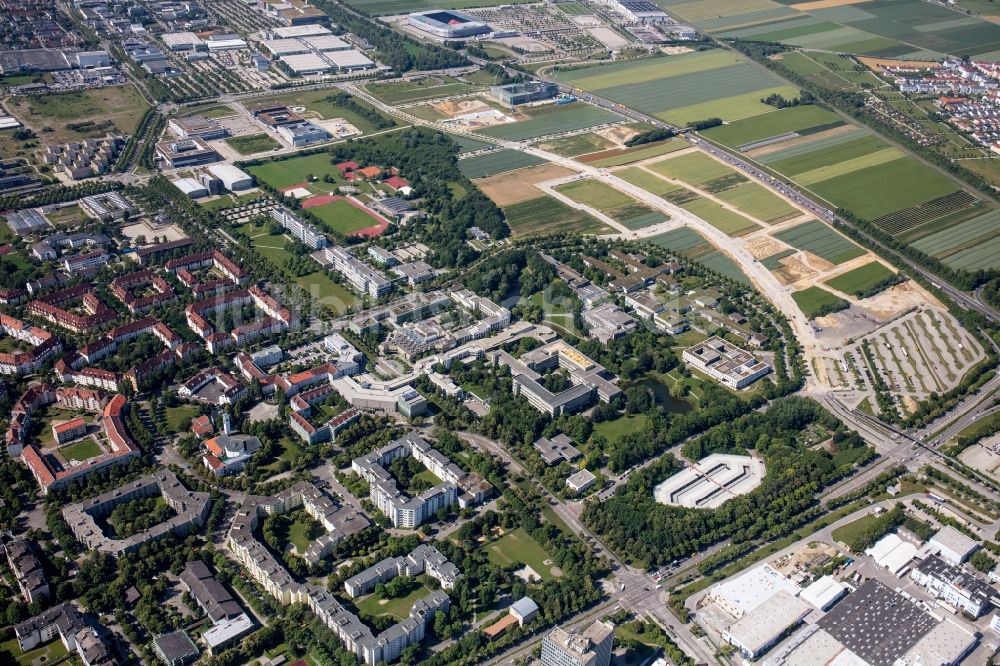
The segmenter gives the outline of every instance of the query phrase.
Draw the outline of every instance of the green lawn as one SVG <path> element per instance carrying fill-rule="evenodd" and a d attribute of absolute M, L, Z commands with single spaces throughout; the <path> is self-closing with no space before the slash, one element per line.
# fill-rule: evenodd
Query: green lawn
<path fill-rule="evenodd" d="M 68 652 L 60 639 L 55 639 L 44 645 L 27 652 L 22 652 L 15 637 L 0 643 L 0 663 L 9 664 L 16 664 L 20 666 L 38 666 L 60 662 L 68 656 Z"/>
<path fill-rule="evenodd" d="M 430 594 L 431 590 L 425 586 L 421 584 L 405 596 L 383 600 L 378 594 L 373 593 L 354 603 L 362 617 L 376 617 L 386 615 L 392 616 L 398 620 L 402 620 L 408 617 L 414 603 L 418 600 Z"/>
<path fill-rule="evenodd" d="M 282 147 L 280 143 L 268 135 L 263 133 L 232 137 L 225 139 L 225 142 L 235 150 L 244 155 L 249 155 L 272 150 Z"/>
<path fill-rule="evenodd" d="M 370 94 L 388 104 L 395 104 L 446 97 L 474 92 L 480 88 L 456 80 L 450 77 L 429 76 L 413 81 L 398 81 L 369 84 L 366 88 Z"/>
<path fill-rule="evenodd" d="M 856 520 L 837 528 L 832 531 L 831 536 L 835 541 L 847 544 L 854 542 L 861 534 L 870 528 L 877 522 L 879 517 L 872 514 L 868 514 Z"/>
<path fill-rule="evenodd" d="M 88 460 L 102 454 L 103 452 L 99 445 L 92 439 L 88 438 L 61 448 L 59 451 L 63 458 L 69 461 L 83 461 Z"/>
<path fill-rule="evenodd" d="M 644 414 L 629 415 L 622 416 L 612 421 L 605 421 L 594 424 L 594 431 L 603 436 L 612 444 L 616 442 L 626 435 L 637 433 L 643 431 L 649 424 L 649 418 Z"/>
<path fill-rule="evenodd" d="M 147 107 L 146 103 L 135 87 L 130 84 L 81 91 L 40 96 L 16 97 L 9 102 L 9 109 L 24 123 L 36 128 L 50 127 L 55 131 L 44 134 L 47 142 L 75 140 L 92 136 L 103 136 L 109 129 L 103 125 L 108 123 L 121 134 L 132 134 Z M 75 130 L 66 125 L 77 125 L 82 123 L 92 123 Z"/>
<path fill-rule="evenodd" d="M 321 152 L 311 155 L 271 161 L 257 166 L 249 167 L 247 170 L 261 181 L 276 189 L 283 189 L 306 181 L 309 175 L 320 179 L 325 175 L 331 175 L 338 183 L 342 183 L 339 172 L 331 162 L 330 153 Z M 329 189 L 334 188 L 331 184 Z"/>
<path fill-rule="evenodd" d="M 553 565 L 543 563 L 551 558 L 533 538 L 522 528 L 516 528 L 488 546 L 488 558 L 494 563 L 501 566 L 507 566 L 511 564 L 529 565 L 543 581 L 550 580 L 554 578 L 550 570 Z"/>
<path fill-rule="evenodd" d="M 812 319 L 828 308 L 844 301 L 840 298 L 830 292 L 815 286 L 791 293 L 793 299 L 808 319 Z"/>
<path fill-rule="evenodd" d="M 325 228 L 330 231 L 334 231 L 344 235 L 379 224 L 379 220 L 347 201 L 342 199 L 325 204 L 309 208 L 308 211 L 317 217 Z"/>
<path fill-rule="evenodd" d="M 296 512 L 289 529 L 288 540 L 296 549 L 299 554 L 304 553 L 308 548 L 311 542 L 323 534 L 323 528 L 318 522 L 303 510 Z"/>
<path fill-rule="evenodd" d="M 557 186 L 555 190 L 578 202 L 604 212 L 635 203 L 634 199 L 628 195 L 602 182 L 589 179 L 584 179 Z"/>
<path fill-rule="evenodd" d="M 323 119 L 343 118 L 355 126 L 362 132 L 367 134 L 378 130 L 372 125 L 371 121 L 359 115 L 352 110 L 335 104 L 331 99 L 333 92 L 329 89 L 289 92 L 255 100 L 254 106 L 262 106 L 280 104 L 291 106 L 306 106 L 306 116 L 316 115 Z M 374 110 L 367 102 L 353 98 L 360 106 Z M 391 121 L 393 120 L 375 109 L 377 114 Z"/>
<path fill-rule="evenodd" d="M 264 467 L 270 471 L 277 471 L 278 467 L 282 462 L 287 462 L 290 466 L 303 452 L 298 440 L 294 440 L 284 435 L 276 444 L 274 448 L 275 458 Z"/>
<path fill-rule="evenodd" d="M 198 411 L 194 406 L 187 405 L 172 407 L 166 407 L 164 410 L 164 415 L 167 425 L 171 432 L 179 432 L 186 429 L 190 426 L 190 421 L 197 415 Z"/>
<path fill-rule="evenodd" d="M 873 261 L 826 281 L 825 284 L 844 293 L 851 294 L 862 293 L 877 284 L 892 277 L 895 273 L 879 262 Z"/>

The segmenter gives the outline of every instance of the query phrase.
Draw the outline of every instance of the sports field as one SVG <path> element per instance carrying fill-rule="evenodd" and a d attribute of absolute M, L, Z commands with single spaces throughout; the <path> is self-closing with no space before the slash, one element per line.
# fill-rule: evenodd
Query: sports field
<path fill-rule="evenodd" d="M 503 208 L 507 222 L 514 238 L 563 233 L 577 235 L 614 233 L 614 230 L 584 211 L 574 209 L 547 195 Z"/>
<path fill-rule="evenodd" d="M 478 134 L 509 140 L 517 141 L 539 137 L 550 134 L 567 132 L 619 121 L 623 118 L 615 113 L 580 102 L 570 104 L 542 106 L 532 111 L 530 118 L 513 123 L 497 125 L 478 130 Z"/>
<path fill-rule="evenodd" d="M 383 220 L 343 199 L 339 199 L 328 203 L 307 208 L 313 214 L 327 231 L 334 231 L 346 236 L 354 232 L 380 224 Z"/>
<path fill-rule="evenodd" d="M 621 61 L 555 72 L 553 76 L 557 81 L 576 87 L 674 124 L 683 125 L 709 117 L 720 117 L 726 120 L 734 120 L 774 109 L 759 100 L 775 92 L 793 98 L 797 91 L 766 70 L 756 66 L 739 56 L 723 50 L 708 50 L 676 55 Z"/>
<path fill-rule="evenodd" d="M 873 261 L 824 282 L 827 285 L 843 293 L 859 295 L 881 282 L 893 276 L 895 273 L 878 261 Z"/>
<path fill-rule="evenodd" d="M 775 234 L 776 238 L 795 248 L 807 251 L 833 264 L 837 265 L 864 254 L 865 251 L 821 221 L 813 220 Z"/>
<path fill-rule="evenodd" d="M 813 319 L 824 311 L 829 312 L 830 308 L 845 302 L 843 300 L 830 292 L 815 286 L 791 293 L 792 297 L 803 313 L 809 319 Z"/>
<path fill-rule="evenodd" d="M 500 173 L 544 163 L 544 159 L 516 150 L 505 149 L 496 150 L 464 159 L 458 161 L 459 170 L 467 177 L 471 179 L 488 177 Z"/>

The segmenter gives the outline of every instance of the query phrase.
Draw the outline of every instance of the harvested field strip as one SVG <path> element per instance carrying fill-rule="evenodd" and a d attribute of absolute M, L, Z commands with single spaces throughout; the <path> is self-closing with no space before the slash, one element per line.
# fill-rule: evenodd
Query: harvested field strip
<path fill-rule="evenodd" d="M 610 150 L 581 156 L 580 161 L 598 167 L 615 167 L 658 156 L 667 154 L 690 147 L 685 141 L 678 139 L 673 139 L 660 143 L 636 147 L 624 150 Z"/>
<path fill-rule="evenodd" d="M 810 139 L 801 136 L 795 140 L 796 144 L 781 148 L 775 148 L 764 154 L 754 156 L 756 161 L 770 166 L 779 162 L 817 151 L 828 151 L 840 145 L 854 141 L 868 134 L 862 130 L 853 128 L 846 128 L 835 133 L 827 134 Z"/>
<path fill-rule="evenodd" d="M 872 154 L 880 149 L 885 148 L 885 144 L 873 139 L 870 135 L 865 134 L 861 136 L 853 136 L 850 141 L 842 141 L 828 147 L 813 147 L 810 143 L 799 147 L 810 146 L 810 151 L 802 150 L 791 156 L 780 160 L 769 160 L 768 165 L 777 171 L 793 176 L 798 180 L 798 176 L 821 168 L 833 166 Z"/>
<path fill-rule="evenodd" d="M 505 149 L 490 152 L 459 160 L 458 165 L 462 174 L 471 179 L 487 177 L 504 172 L 544 163 L 543 159 L 517 150 Z"/>
<path fill-rule="evenodd" d="M 775 237 L 793 247 L 810 252 L 834 264 L 839 264 L 864 254 L 864 250 L 819 220 L 813 220 L 775 234 Z"/>

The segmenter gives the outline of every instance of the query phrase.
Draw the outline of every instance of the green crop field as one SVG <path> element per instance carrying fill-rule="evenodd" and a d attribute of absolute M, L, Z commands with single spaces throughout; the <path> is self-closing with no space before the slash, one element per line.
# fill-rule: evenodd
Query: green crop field
<path fill-rule="evenodd" d="M 459 170 L 469 179 L 482 178 L 517 169 L 538 165 L 544 163 L 543 159 L 520 151 L 509 149 L 493 151 L 463 159 L 458 162 Z"/>
<path fill-rule="evenodd" d="M 813 220 L 775 234 L 776 238 L 798 249 L 807 251 L 833 264 L 840 264 L 864 254 L 864 250 L 819 220 Z"/>
<path fill-rule="evenodd" d="M 522 528 L 517 528 L 503 536 L 498 540 L 488 545 L 487 552 L 490 561 L 500 566 L 521 565 L 529 565 L 543 581 L 552 580 L 554 577 L 550 570 L 555 566 L 551 558 L 537 542 Z"/>
<path fill-rule="evenodd" d="M 742 119 L 726 125 L 703 131 L 705 137 L 729 147 L 733 148 L 794 132 L 807 133 L 814 128 L 844 124 L 837 115 L 814 105 L 807 105 L 778 110 L 752 117 Z"/>
<path fill-rule="evenodd" d="M 724 253 L 719 251 L 714 251 L 706 255 L 696 259 L 697 262 L 723 276 L 747 286 L 751 286 L 752 282 L 740 268 L 737 263 Z"/>
<path fill-rule="evenodd" d="M 652 237 L 646 238 L 645 241 L 686 256 L 696 255 L 711 247 L 707 240 L 695 231 L 687 227 L 682 227 Z"/>
<path fill-rule="evenodd" d="M 615 172 L 616 176 L 653 194 L 665 198 L 666 194 L 680 190 L 681 186 L 672 183 L 667 181 L 662 178 L 639 167 L 631 167 Z"/>
<path fill-rule="evenodd" d="M 569 103 L 571 104 L 546 106 L 532 114 L 531 118 L 513 123 L 497 125 L 478 130 L 478 134 L 509 140 L 518 141 L 542 136 L 558 132 L 560 133 L 583 129 L 598 125 L 617 122 L 623 118 L 619 115 L 581 102 Z"/>
<path fill-rule="evenodd" d="M 666 220 L 666 216 L 639 203 L 630 196 L 601 182 L 587 179 L 577 181 L 556 187 L 557 191 L 580 203 L 590 206 L 629 228 L 634 230 L 657 224 Z"/>
<path fill-rule="evenodd" d="M 694 186 L 699 187 L 721 178 L 733 175 L 737 175 L 735 171 L 721 162 L 702 152 L 694 152 L 666 159 L 647 165 L 649 169 L 669 177 L 677 179 Z"/>
<path fill-rule="evenodd" d="M 685 209 L 701 218 L 728 235 L 737 236 L 749 233 L 760 228 L 757 224 L 739 214 L 724 208 L 715 202 L 704 198 L 699 199 L 683 205 Z"/>
<path fill-rule="evenodd" d="M 85 439 L 59 449 L 60 454 L 68 461 L 85 461 L 95 457 L 103 453 L 99 445 L 92 439 Z"/>
<path fill-rule="evenodd" d="M 574 234 L 600 234 L 613 233 L 614 230 L 584 211 L 574 209 L 551 197 L 544 196 L 504 208 L 506 220 L 515 238 L 559 233 Z"/>
<path fill-rule="evenodd" d="M 850 294 L 860 293 L 893 276 L 895 273 L 879 262 L 873 261 L 824 282 L 827 285 L 843 293 Z"/>
<path fill-rule="evenodd" d="M 613 142 L 596 133 L 590 132 L 561 137 L 543 143 L 540 147 L 556 154 L 569 157 L 605 150 L 614 146 Z"/>
<path fill-rule="evenodd" d="M 791 293 L 792 297 L 803 313 L 808 319 L 812 319 L 828 308 L 844 301 L 830 292 L 815 286 Z"/>
<path fill-rule="evenodd" d="M 366 90 L 375 97 L 388 104 L 396 104 L 454 96 L 473 92 L 482 88 L 467 84 L 449 77 L 428 76 L 414 81 L 399 81 L 380 83 L 372 83 L 366 86 Z"/>
<path fill-rule="evenodd" d="M 1000 210 L 994 210 L 923 237 L 911 243 L 914 248 L 937 257 L 952 268 L 970 270 L 996 268 L 1000 249 Z"/>
<path fill-rule="evenodd" d="M 800 143 L 787 151 L 777 151 L 766 156 L 769 159 L 761 160 L 776 171 L 793 176 L 856 159 L 883 149 L 886 144 L 866 134 L 845 140 L 845 137 L 853 137 L 851 132 L 833 138 L 841 140 L 830 141 L 826 138 Z"/>
<path fill-rule="evenodd" d="M 565 14 L 572 16 L 589 15 L 593 13 L 590 9 L 576 2 L 560 2 L 554 6 Z"/>
<path fill-rule="evenodd" d="M 329 231 L 334 231 L 344 235 L 348 235 L 359 230 L 377 225 L 382 221 L 345 200 L 341 199 L 309 208 L 308 211 L 317 217 L 323 227 Z"/>
<path fill-rule="evenodd" d="M 774 92 L 793 97 L 797 91 L 769 72 L 750 63 L 738 55 L 717 49 L 684 54 L 623 61 L 555 72 L 554 78 L 560 82 L 588 91 L 669 122 L 681 125 L 708 117 L 717 116 L 728 121 L 773 109 L 759 100 Z"/>
<path fill-rule="evenodd" d="M 249 155 L 275 149 L 281 147 L 280 143 L 268 135 L 263 133 L 232 137 L 225 139 L 225 142 L 235 150 L 244 155 Z"/>
<path fill-rule="evenodd" d="M 327 174 L 339 180 L 339 172 L 331 162 L 330 153 L 321 152 L 311 155 L 277 160 L 250 167 L 246 169 L 261 182 L 265 183 L 276 189 L 283 189 L 306 181 L 309 175 L 320 178 Z"/>
<path fill-rule="evenodd" d="M 800 211 L 792 206 L 780 197 L 772 193 L 762 186 L 756 183 L 748 182 L 720 192 L 715 195 L 743 212 L 765 223 L 774 223 L 783 221 L 799 215 Z"/>

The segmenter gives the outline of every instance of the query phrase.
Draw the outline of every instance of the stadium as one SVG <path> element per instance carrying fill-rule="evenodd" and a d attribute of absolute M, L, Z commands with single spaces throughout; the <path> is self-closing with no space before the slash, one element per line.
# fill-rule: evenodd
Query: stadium
<path fill-rule="evenodd" d="M 435 10 L 415 13 L 408 15 L 408 21 L 410 25 L 421 31 L 443 39 L 460 39 L 492 32 L 491 28 L 486 24 L 467 14 L 450 10 Z"/>

